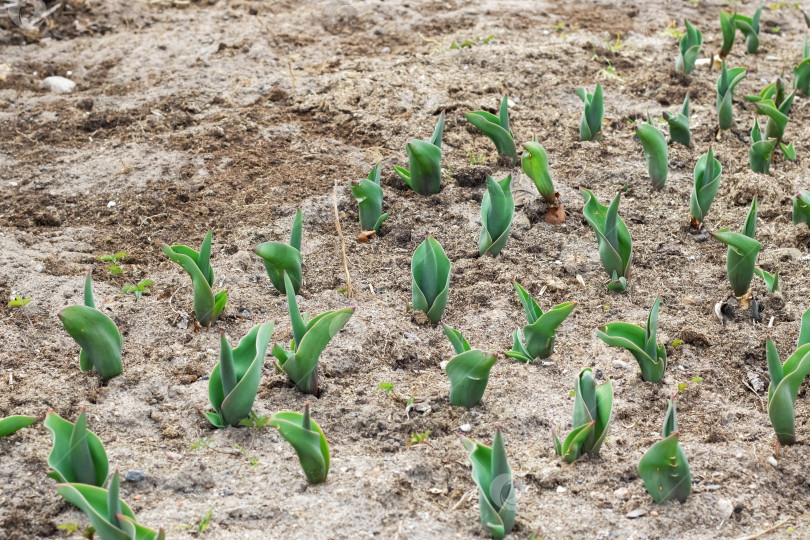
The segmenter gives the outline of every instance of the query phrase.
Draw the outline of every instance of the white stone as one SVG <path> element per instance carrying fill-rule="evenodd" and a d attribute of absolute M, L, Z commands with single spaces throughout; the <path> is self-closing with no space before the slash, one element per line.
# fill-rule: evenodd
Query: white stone
<path fill-rule="evenodd" d="M 53 76 L 43 79 L 40 83 L 40 88 L 56 93 L 72 93 L 76 87 L 76 83 L 69 79 L 58 76 Z"/>

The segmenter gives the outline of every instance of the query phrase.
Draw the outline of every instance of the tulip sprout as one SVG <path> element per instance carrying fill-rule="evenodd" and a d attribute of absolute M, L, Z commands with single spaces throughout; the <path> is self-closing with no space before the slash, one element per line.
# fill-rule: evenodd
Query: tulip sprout
<path fill-rule="evenodd" d="M 650 382 L 659 382 L 663 377 L 667 363 L 665 345 L 657 345 L 657 327 L 661 298 L 659 295 L 652 305 L 645 329 L 629 323 L 619 322 L 609 323 L 596 330 L 597 336 L 608 345 L 623 348 L 630 352 L 639 364 L 642 380 Z"/>
<path fill-rule="evenodd" d="M 114 322 L 106 315 L 96 309 L 92 292 L 92 274 L 88 269 L 84 289 L 84 306 L 72 306 L 65 308 L 57 315 L 68 333 L 82 348 L 79 356 L 80 368 L 83 372 L 95 368 L 103 380 L 106 381 L 122 373 L 122 354 L 123 338 Z"/>
<path fill-rule="evenodd" d="M 687 93 L 680 113 L 675 113 L 663 112 L 663 117 L 669 126 L 670 132 L 670 139 L 687 147 L 691 147 L 690 112 L 690 98 L 688 93 Z"/>
<path fill-rule="evenodd" d="M 686 32 L 679 44 L 679 53 L 675 65 L 675 70 L 689 75 L 693 70 L 703 41 L 702 33 L 689 22 L 691 21 L 685 20 Z"/>
<path fill-rule="evenodd" d="M 751 146 L 749 150 L 749 161 L 750 169 L 755 172 L 768 175 L 773 152 L 778 141 L 777 139 L 767 139 L 761 131 L 756 118 L 751 133 Z"/>
<path fill-rule="evenodd" d="M 793 201 L 792 223 L 795 225 L 806 223 L 810 229 L 810 191 L 806 190 L 802 190 L 794 196 Z"/>
<path fill-rule="evenodd" d="M 530 363 L 536 358 L 546 359 L 552 354 L 556 336 L 556 331 L 560 324 L 567 318 L 577 305 L 577 302 L 568 302 L 554 306 L 544 314 L 534 299 L 518 282 L 514 280 L 514 286 L 521 304 L 528 319 L 528 324 L 521 329 L 516 329 L 513 333 L 513 349 L 504 353 L 519 362 Z"/>
<path fill-rule="evenodd" d="M 759 46 L 759 34 L 760 30 L 759 21 L 763 7 L 759 7 L 751 18 L 736 13 L 733 17 L 736 28 L 742 32 L 745 38 L 747 54 L 756 54 Z"/>
<path fill-rule="evenodd" d="M 559 224 L 565 221 L 565 212 L 558 194 L 555 190 L 548 168 L 548 156 L 543 146 L 539 144 L 535 133 L 531 141 L 524 144 L 524 151 L 521 158 L 522 170 L 534 183 L 538 191 L 549 206 L 545 221 L 552 224 Z"/>
<path fill-rule="evenodd" d="M 433 135 L 429 141 L 411 140 L 406 144 L 406 150 L 409 160 L 410 171 L 400 167 L 394 167 L 397 173 L 410 188 L 420 195 L 429 195 L 438 193 L 441 186 L 441 148 L 442 138 L 445 122 L 445 115 L 443 111 L 439 117 Z"/>
<path fill-rule="evenodd" d="M 733 96 L 734 90 L 738 83 L 745 77 L 747 72 L 745 68 L 739 68 L 727 69 L 724 60 L 721 69 L 721 74 L 717 82 L 716 109 L 718 115 L 719 125 L 721 130 L 727 130 L 731 128 L 733 124 Z"/>
<path fill-rule="evenodd" d="M 52 468 L 48 475 L 59 483 L 78 483 L 102 487 L 107 478 L 109 468 L 107 455 L 103 445 L 99 438 L 87 429 L 87 417 L 86 412 L 83 407 L 74 425 L 53 412 L 48 412 L 44 424 L 51 434 L 53 441 L 53 446 L 48 459 L 48 465 Z"/>
<path fill-rule="evenodd" d="M 556 452 L 568 463 L 572 463 L 584 454 L 598 455 L 602 444 L 605 439 L 610 422 L 613 402 L 613 387 L 610 381 L 598 386 L 596 385 L 591 368 L 585 368 L 578 375 L 574 391 L 574 402 L 572 426 L 572 432 L 562 441 L 558 440 L 557 433 L 553 433 Z"/>
<path fill-rule="evenodd" d="M 690 196 L 690 204 L 691 226 L 696 229 L 700 229 L 719 188 L 721 182 L 722 166 L 714 156 L 711 146 L 708 153 L 701 156 L 696 164 L 694 172 L 694 184 Z"/>
<path fill-rule="evenodd" d="M 424 312 L 432 324 L 437 324 L 443 315 L 448 300 L 451 265 L 440 244 L 434 238 L 430 237 L 421 243 L 414 253 L 411 264 L 412 278 L 412 305 L 414 309 Z"/>
<path fill-rule="evenodd" d="M 759 268 L 755 268 L 754 273 L 764 281 L 766 285 L 766 291 L 770 293 L 773 292 L 777 292 L 781 290 L 779 284 L 779 274 L 777 270 L 773 275 Z"/>
<path fill-rule="evenodd" d="M 480 520 L 483 529 L 489 533 L 494 539 L 500 540 L 511 531 L 514 526 L 517 499 L 502 437 L 501 428 L 497 427 L 492 446 L 488 447 L 465 437 L 461 437 L 461 441 L 469 455 L 472 466 L 472 477 L 478 488 Z"/>
<path fill-rule="evenodd" d="M 496 181 L 487 175 L 487 192 L 483 195 L 481 208 L 482 226 L 478 244 L 480 255 L 488 254 L 496 257 L 503 248 L 510 235 L 512 218 L 514 213 L 515 205 L 511 189 L 511 174 L 502 180 Z"/>
<path fill-rule="evenodd" d="M 767 405 L 768 413 L 778 441 L 782 445 L 789 445 L 795 443 L 795 426 L 794 407 L 799 389 L 807 375 L 810 374 L 810 344 L 801 344 L 801 334 L 797 350 L 782 364 L 774 342 L 769 336 L 766 342 L 766 355 L 770 379 Z M 802 330 L 806 321 L 806 312 L 802 319 Z"/>
<path fill-rule="evenodd" d="M 328 311 L 309 319 L 306 313 L 302 315 L 298 307 L 289 276 L 285 274 L 287 302 L 293 333 L 293 338 L 289 351 L 277 344 L 273 346 L 271 353 L 276 357 L 281 368 L 303 393 L 317 394 L 319 390 L 318 373 L 318 363 L 320 355 L 331 340 L 344 326 L 355 312 L 355 307 L 344 308 L 336 311 Z"/>
<path fill-rule="evenodd" d="M 355 180 L 351 181 L 350 188 L 358 203 L 358 210 L 360 223 L 362 231 L 372 231 L 379 233 L 380 226 L 389 217 L 389 213 L 382 213 L 383 191 L 380 184 L 382 164 L 378 163 L 371 170 L 367 178 L 359 180 Z"/>
<path fill-rule="evenodd" d="M 120 483 L 119 471 L 114 471 L 108 491 L 96 486 L 79 483 L 61 483 L 56 485 L 58 493 L 66 500 L 84 512 L 90 521 L 97 535 L 103 540 L 163 540 L 165 536 L 162 528 L 157 532 L 146 528 L 136 523 L 134 514 L 128 505 L 119 499 Z"/>
<path fill-rule="evenodd" d="M 303 277 L 302 270 L 301 244 L 302 240 L 302 213 L 299 209 L 295 216 L 291 230 L 290 243 L 286 244 L 274 241 L 262 243 L 253 248 L 254 253 L 263 259 L 265 268 L 273 286 L 282 294 L 286 293 L 284 274 L 288 275 L 295 294 L 299 294 Z"/>
<path fill-rule="evenodd" d="M 274 326 L 272 321 L 253 327 L 236 348 L 231 348 L 224 332 L 221 332 L 219 361 L 212 371 L 209 381 L 209 399 L 214 411 L 204 413 L 213 426 L 223 428 L 227 426 L 240 426 L 240 421 L 250 416 L 260 382 L 262 367 Z"/>
<path fill-rule="evenodd" d="M 580 124 L 580 141 L 588 141 L 601 140 L 602 136 L 601 126 L 603 121 L 603 95 L 601 85 L 597 84 L 596 88 L 593 94 L 588 93 L 586 89 L 578 87 L 575 91 L 578 97 L 583 101 L 584 107 Z"/>
<path fill-rule="evenodd" d="M 33 424 L 39 419 L 33 416 L 17 415 L 13 415 L 0 419 L 0 438 L 5 437 Z"/>
<path fill-rule="evenodd" d="M 465 118 L 489 138 L 495 145 L 499 155 L 508 158 L 510 165 L 514 165 L 517 161 L 517 154 L 516 147 L 512 133 L 509 126 L 508 104 L 508 100 L 505 95 L 501 102 L 498 117 L 486 111 L 473 111 L 465 113 Z"/>
<path fill-rule="evenodd" d="M 647 163 L 649 176 L 653 184 L 654 189 L 660 189 L 664 187 L 667 178 L 668 168 L 668 150 L 666 141 L 663 135 L 657 128 L 653 126 L 649 117 L 647 123 L 639 123 L 636 127 L 636 133 L 642 145 L 646 163 Z"/>
<path fill-rule="evenodd" d="M 592 192 L 581 187 L 580 192 L 585 201 L 583 209 L 583 215 L 595 232 L 599 248 L 599 254 L 603 267 L 611 278 L 608 289 L 617 292 L 626 291 L 626 279 L 629 275 L 632 256 L 632 241 L 625 223 L 618 215 L 618 208 L 620 200 L 620 192 L 617 193 L 609 207 L 602 206 Z"/>
<path fill-rule="evenodd" d="M 803 58 L 800 62 L 794 69 L 794 87 L 804 94 L 806 96 L 810 96 L 810 44 L 805 36 L 803 54 Z"/>
<path fill-rule="evenodd" d="M 679 437 L 674 400 L 670 399 L 662 431 L 663 440 L 656 443 L 644 454 L 638 465 L 638 471 L 648 492 L 656 503 L 662 504 L 670 500 L 676 499 L 683 504 L 691 493 L 691 474 L 688 461 L 679 442 Z"/>
<path fill-rule="evenodd" d="M 762 246 L 759 242 L 755 240 L 757 208 L 757 196 L 753 200 L 746 220 L 740 233 L 735 233 L 725 229 L 711 233 L 716 239 L 728 245 L 727 254 L 727 269 L 728 277 L 735 295 L 739 298 L 747 297 L 752 279 L 753 280 L 756 258 Z"/>
<path fill-rule="evenodd" d="M 184 245 L 177 245 L 171 246 L 164 244 L 162 248 L 163 253 L 173 261 L 181 266 L 191 277 L 194 297 L 194 312 L 200 325 L 207 326 L 216 321 L 224 309 L 227 301 L 228 291 L 221 291 L 215 295 L 212 291 L 214 276 L 213 269 L 210 265 L 210 260 L 212 237 L 212 231 L 208 231 L 198 252 Z"/>
<path fill-rule="evenodd" d="M 722 42 L 721 49 L 718 56 L 722 59 L 726 58 L 733 46 L 736 35 L 736 26 L 734 20 L 734 15 L 724 11 L 720 11 L 719 14 L 722 37 Z"/>
<path fill-rule="evenodd" d="M 318 484 L 326 481 L 329 469 L 330 459 L 330 452 L 328 443 L 322 430 L 310 417 L 310 405 L 308 401 L 305 405 L 303 414 L 295 412 L 279 412 L 274 414 L 269 421 L 269 425 L 278 429 L 281 436 L 292 445 L 299 459 L 300 464 L 308 482 L 312 484 Z"/>
<path fill-rule="evenodd" d="M 444 324 L 443 328 L 446 335 L 452 344 L 456 354 L 446 365 L 445 369 L 450 382 L 450 394 L 449 398 L 451 405 L 470 408 L 479 403 L 486 389 L 491 369 L 497 361 L 497 354 L 470 348 L 469 344 L 460 332 Z"/>

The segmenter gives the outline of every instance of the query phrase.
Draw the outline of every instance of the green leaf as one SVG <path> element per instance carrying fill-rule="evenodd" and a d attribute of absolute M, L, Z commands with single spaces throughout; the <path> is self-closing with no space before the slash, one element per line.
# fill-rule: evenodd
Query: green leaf
<path fill-rule="evenodd" d="M 722 169 L 722 165 L 714 156 L 711 146 L 708 153 L 701 156 L 696 164 L 694 172 L 694 183 L 692 191 L 690 195 L 690 212 L 692 217 L 699 223 L 703 222 L 716 195 L 721 181 Z"/>
<path fill-rule="evenodd" d="M 433 324 L 437 324 L 441 318 L 446 306 L 449 292 L 450 272 L 451 265 L 440 244 L 434 238 L 430 237 L 421 243 L 414 253 L 411 264 L 412 278 L 412 302 L 413 308 L 424 312 Z"/>
<path fill-rule="evenodd" d="M 479 251 L 481 255 L 488 254 L 496 257 L 503 248 L 510 235 L 512 219 L 515 206 L 511 188 L 511 174 L 502 180 L 497 182 L 487 175 L 487 190 L 482 199 L 481 213 L 483 226 L 479 238 Z"/>
<path fill-rule="evenodd" d="M 536 134 L 531 141 L 524 144 L 524 151 L 521 157 L 522 168 L 525 174 L 532 180 L 541 196 L 544 198 L 547 204 L 552 205 L 556 204 L 556 194 L 554 186 L 548 170 L 548 157 L 546 151 L 537 141 Z"/>
<path fill-rule="evenodd" d="M 488 353 L 478 350 L 469 350 L 459 354 L 451 359 L 446 366 L 447 375 L 450 380 L 450 405 L 471 408 L 479 403 L 485 391 L 491 369 L 497 361 L 497 355 L 493 353 Z"/>
<path fill-rule="evenodd" d="M 104 381 L 108 380 L 122 373 L 122 352 L 123 338 L 114 322 L 108 317 L 96 309 L 85 306 L 71 306 L 63 309 L 58 316 L 68 334 L 79 344 L 86 361 L 90 361 Z"/>
<path fill-rule="evenodd" d="M 613 400 L 613 390 L 611 381 L 597 387 L 592 372 L 592 368 L 585 368 L 578 375 L 574 393 L 575 397 L 572 422 L 573 430 L 560 446 L 559 454 L 563 456 L 566 462 L 571 463 L 587 452 L 597 456 L 606 436 L 611 417 Z"/>
<path fill-rule="evenodd" d="M 95 304 L 92 289 L 92 269 L 88 269 L 86 275 L 84 287 L 84 294 L 83 298 L 85 306 L 91 308 L 96 308 Z"/>
<path fill-rule="evenodd" d="M 442 112 L 437 123 L 433 136 L 429 142 L 418 140 L 410 140 L 406 145 L 406 150 L 409 160 L 410 171 L 395 166 L 395 170 L 409 186 L 417 193 L 423 195 L 429 195 L 438 193 L 441 186 L 441 141 L 445 119 L 444 111 Z"/>
<path fill-rule="evenodd" d="M 219 306 L 216 300 L 224 298 L 220 292 L 216 299 L 211 288 L 215 276 L 209 262 L 210 252 L 211 230 L 205 237 L 200 254 L 186 246 L 179 245 L 171 246 L 163 244 L 162 249 L 163 253 L 173 261 L 181 266 L 189 275 L 192 281 L 194 301 L 194 312 L 200 325 L 207 326 L 216 320 L 224 307 L 224 302 Z"/>
<path fill-rule="evenodd" d="M 793 201 L 792 223 L 795 225 L 806 223 L 810 229 L 810 191 L 806 190 L 802 190 L 794 196 Z"/>
<path fill-rule="evenodd" d="M 0 419 L 0 438 L 5 437 L 33 424 L 39 419 L 33 416 L 13 415 Z"/>
<path fill-rule="evenodd" d="M 736 26 L 734 20 L 734 16 L 724 11 L 719 12 L 722 36 L 722 42 L 721 49 L 719 54 L 720 58 L 725 58 L 733 47 L 736 34 Z"/>
<path fill-rule="evenodd" d="M 351 191 L 358 203 L 358 210 L 361 228 L 364 231 L 372 230 L 379 232 L 380 225 L 387 219 L 388 214 L 382 214 L 383 191 L 380 186 L 379 171 L 381 168 L 380 164 L 376 164 L 372 170 L 368 179 L 356 180 L 351 181 L 350 186 Z M 377 180 L 371 180 L 372 175 Z"/>
<path fill-rule="evenodd" d="M 600 204 L 591 191 L 580 187 L 580 193 L 585 201 L 583 208 L 583 215 L 596 234 L 601 262 L 606 272 L 611 276 L 616 272 L 615 282 L 619 277 L 627 278 L 630 272 L 632 249 L 632 241 L 624 221 L 618 215 L 618 208 L 621 191 L 616 194 L 609 208 Z"/>
<path fill-rule="evenodd" d="M 789 445 L 795 443 L 795 426 L 794 407 L 799 389 L 810 371 L 810 344 L 800 345 L 794 353 L 782 365 L 775 345 L 769 337 L 766 343 L 766 355 L 771 381 L 768 393 L 768 413 L 779 443 L 783 445 Z M 798 342 L 802 342 L 801 334 Z M 803 315 L 803 329 L 805 320 Z"/>
<path fill-rule="evenodd" d="M 589 94 L 584 88 L 577 88 L 576 92 L 584 104 L 584 108 L 580 125 L 580 141 L 586 141 L 601 140 L 602 135 L 601 126 L 603 119 L 603 97 L 601 85 L 597 84 L 596 88 L 593 94 Z"/>
<path fill-rule="evenodd" d="M 553 306 L 544 314 L 537 303 L 519 283 L 515 280 L 514 285 L 519 299 L 530 323 L 521 330 L 516 330 L 514 334 L 514 344 L 513 349 L 505 354 L 522 362 L 531 362 L 536 358 L 547 358 L 552 354 L 556 335 L 556 331 L 559 326 L 570 314 L 576 306 L 577 302 L 568 302 Z"/>
<path fill-rule="evenodd" d="M 53 444 L 51 452 L 48 458 L 48 464 L 52 469 L 47 475 L 61 483 L 78 483 L 102 486 L 106 480 L 109 468 L 106 452 L 99 438 L 93 433 L 86 429 L 86 413 L 83 408 L 75 425 L 53 412 L 49 412 L 45 420 L 44 425 L 51 433 Z"/>
<path fill-rule="evenodd" d="M 748 292 L 754 273 L 756 258 L 762 246 L 759 242 L 741 233 L 735 233 L 725 229 L 712 233 L 713 237 L 729 246 L 727 253 L 727 273 L 735 295 L 740 298 Z"/>
<path fill-rule="evenodd" d="M 721 69 L 721 74 L 717 82 L 716 108 L 718 116 L 720 128 L 722 130 L 730 129 L 733 124 L 733 110 L 732 106 L 733 100 L 733 93 L 736 86 L 746 75 L 746 68 L 735 68 L 728 70 L 724 60 Z"/>
<path fill-rule="evenodd" d="M 276 428 L 284 439 L 292 445 L 297 454 L 302 468 L 309 483 L 316 484 L 325 482 L 328 474 L 330 457 L 329 446 L 324 434 L 320 427 L 310 419 L 309 403 L 306 403 L 304 413 L 286 412 L 279 412 L 273 415 L 268 424 Z"/>
<path fill-rule="evenodd" d="M 693 26 L 690 21 L 685 20 L 686 32 L 679 44 L 679 54 L 676 60 L 675 69 L 685 74 L 689 74 L 693 71 L 703 40 L 702 33 Z"/>
<path fill-rule="evenodd" d="M 505 95 L 501 101 L 500 110 L 500 116 L 496 117 L 485 111 L 473 111 L 465 113 L 465 118 L 478 129 L 494 142 L 499 155 L 509 157 L 514 165 L 517 161 L 517 152 L 512 133 L 509 128 L 508 111 L 508 100 Z"/>
<path fill-rule="evenodd" d="M 288 274 L 295 294 L 299 294 L 303 278 L 302 267 L 302 259 L 300 251 L 302 228 L 301 209 L 296 215 L 292 229 L 290 245 L 275 241 L 262 243 L 253 248 L 254 253 L 262 258 L 265 268 L 273 286 L 282 294 L 286 294 L 286 287 L 284 277 L 285 272 Z"/>
<path fill-rule="evenodd" d="M 646 329 L 632 324 L 621 322 L 609 323 L 596 330 L 597 336 L 608 345 L 624 348 L 632 354 L 638 363 L 641 370 L 642 380 L 650 382 L 657 382 L 662 379 L 666 368 L 666 350 L 664 345 L 658 345 L 656 341 L 658 312 L 661 300 L 659 295 L 655 301 L 648 316 Z"/>
<path fill-rule="evenodd" d="M 799 348 L 806 344 L 810 343 L 810 308 L 803 313 L 801 320 L 801 326 L 799 335 L 796 347 Z"/>
<path fill-rule="evenodd" d="M 783 143 L 780 143 L 780 147 L 786 160 L 795 161 L 797 156 L 794 146 L 794 142 L 790 142 L 788 146 Z"/>
<path fill-rule="evenodd" d="M 689 94 L 687 93 L 680 113 L 674 113 L 664 112 L 663 116 L 669 126 L 670 132 L 670 139 L 687 147 L 691 147 L 690 113 L 689 109 L 690 105 L 690 101 Z"/>
<path fill-rule="evenodd" d="M 755 268 L 754 273 L 761 278 L 762 278 L 766 285 L 767 292 L 775 292 L 780 291 L 779 282 L 779 275 L 777 271 L 773 275 L 768 273 L 761 269 Z"/>
<path fill-rule="evenodd" d="M 456 353 L 461 354 L 471 350 L 470 345 L 460 332 L 446 325 L 443 325 L 443 329 L 447 337 L 450 341 Z"/>
<path fill-rule="evenodd" d="M 661 132 L 649 123 L 641 123 L 637 126 L 636 133 L 640 140 L 644 151 L 645 159 L 647 163 L 649 175 L 655 189 L 660 189 L 664 187 L 666 181 L 668 170 L 668 152 L 666 140 Z"/>
<path fill-rule="evenodd" d="M 638 471 L 644 482 L 648 492 L 656 503 L 661 504 L 674 499 L 683 502 L 687 499 L 691 492 L 691 474 L 687 459 L 680 445 L 678 432 L 674 430 L 676 425 L 674 405 L 671 399 L 664 424 L 664 432 L 669 433 L 663 440 L 656 443 L 644 454 L 638 465 Z"/>
<path fill-rule="evenodd" d="M 231 348 L 223 332 L 221 338 L 220 360 L 213 370 L 209 380 L 209 399 L 216 415 L 209 418 L 216 427 L 222 424 L 238 427 L 241 420 L 249 417 L 258 391 L 264 359 L 274 328 L 274 322 L 267 322 L 253 327 L 234 349 Z"/>

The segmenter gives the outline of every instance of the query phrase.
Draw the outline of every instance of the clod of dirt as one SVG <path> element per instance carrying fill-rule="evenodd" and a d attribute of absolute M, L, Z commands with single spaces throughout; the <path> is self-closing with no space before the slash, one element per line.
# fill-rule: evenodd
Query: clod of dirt
<path fill-rule="evenodd" d="M 492 169 L 485 166 L 475 166 L 473 167 L 464 167 L 456 170 L 452 176 L 459 186 L 464 187 L 479 187 L 485 185 L 487 176 L 492 176 Z"/>

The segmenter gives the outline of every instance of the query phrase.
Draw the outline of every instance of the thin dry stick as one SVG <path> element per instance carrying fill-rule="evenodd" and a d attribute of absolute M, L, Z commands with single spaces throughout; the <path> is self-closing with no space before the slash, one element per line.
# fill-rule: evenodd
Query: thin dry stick
<path fill-rule="evenodd" d="M 291 85 L 293 90 L 295 90 L 295 78 L 292 67 L 291 60 L 288 59 L 288 66 L 291 79 Z"/>
<path fill-rule="evenodd" d="M 784 525 L 790 521 L 790 519 L 786 519 L 769 528 L 758 533 L 749 536 L 741 537 L 735 540 L 754 540 L 779 528 Z"/>
<path fill-rule="evenodd" d="M 333 198 L 336 228 L 341 242 L 341 248 L 343 264 L 346 280 L 346 298 L 353 298 L 353 291 L 348 267 L 345 242 L 340 225 L 338 209 L 337 195 L 338 182 L 336 178 L 333 193 Z"/>

